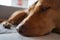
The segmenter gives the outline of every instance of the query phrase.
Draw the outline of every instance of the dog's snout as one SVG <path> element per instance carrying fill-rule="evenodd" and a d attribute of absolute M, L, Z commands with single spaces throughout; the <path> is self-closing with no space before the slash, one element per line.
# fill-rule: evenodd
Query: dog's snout
<path fill-rule="evenodd" d="M 23 24 L 21 27 L 17 28 L 17 32 L 21 34 L 25 32 L 26 29 L 25 28 Z"/>

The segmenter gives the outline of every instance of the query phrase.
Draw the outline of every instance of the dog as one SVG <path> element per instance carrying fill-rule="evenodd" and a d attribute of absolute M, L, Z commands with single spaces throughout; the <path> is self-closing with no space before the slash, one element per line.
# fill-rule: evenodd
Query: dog
<path fill-rule="evenodd" d="M 21 13 L 21 11 L 13 13 L 13 14 L 6 22 L 5 20 L 5 24 L 2 25 L 5 25 L 6 28 L 9 27 L 8 24 L 14 24 L 14 23 L 18 24 L 16 28 L 17 28 L 18 33 L 24 36 L 33 37 L 42 36 L 47 34 L 53 31 L 51 30 L 54 30 L 54 32 L 60 33 L 60 0 L 37 0 L 31 7 L 26 10 L 28 11 L 22 11 Z"/>

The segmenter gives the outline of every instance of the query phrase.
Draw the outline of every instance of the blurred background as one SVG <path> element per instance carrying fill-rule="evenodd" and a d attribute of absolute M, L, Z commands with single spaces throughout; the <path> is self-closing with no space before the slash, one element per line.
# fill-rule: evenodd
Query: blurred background
<path fill-rule="evenodd" d="M 37 0 L 0 0 L 0 5 L 10 6 L 17 7 L 28 8 L 31 4 L 35 2 Z"/>
<path fill-rule="evenodd" d="M 33 4 L 36 0 L 0 0 L 0 19 L 8 19 L 11 15 L 12 13 L 18 10 L 23 10 L 29 8 L 29 6 Z"/>

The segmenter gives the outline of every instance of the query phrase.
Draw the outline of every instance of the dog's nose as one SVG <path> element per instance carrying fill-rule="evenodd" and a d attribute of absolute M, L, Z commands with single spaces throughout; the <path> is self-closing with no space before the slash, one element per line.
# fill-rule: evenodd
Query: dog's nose
<path fill-rule="evenodd" d="M 24 33 L 26 29 L 25 28 L 23 24 L 21 27 L 17 28 L 17 32 L 21 34 L 23 34 Z"/>

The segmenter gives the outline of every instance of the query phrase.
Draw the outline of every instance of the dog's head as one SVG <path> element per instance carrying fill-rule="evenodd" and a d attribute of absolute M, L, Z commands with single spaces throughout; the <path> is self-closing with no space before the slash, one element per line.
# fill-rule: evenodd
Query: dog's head
<path fill-rule="evenodd" d="M 57 7 L 57 5 L 59 6 L 58 4 L 55 3 L 59 3 L 60 2 L 59 0 L 44 0 L 41 3 L 39 3 L 40 0 L 35 5 L 34 9 L 32 11 L 29 12 L 29 15 L 17 26 L 17 29 L 20 34 L 24 35 L 24 36 L 41 36 L 41 35 L 44 35 L 47 34 L 48 32 L 51 32 L 52 29 L 54 28 L 55 26 L 54 26 L 54 23 L 53 21 L 55 17 L 55 15 L 54 15 L 57 12 L 51 8 L 56 8 Z M 56 4 L 56 5 L 55 4 Z"/>

